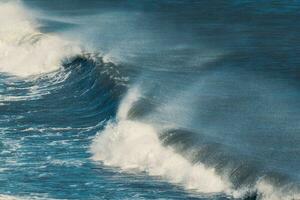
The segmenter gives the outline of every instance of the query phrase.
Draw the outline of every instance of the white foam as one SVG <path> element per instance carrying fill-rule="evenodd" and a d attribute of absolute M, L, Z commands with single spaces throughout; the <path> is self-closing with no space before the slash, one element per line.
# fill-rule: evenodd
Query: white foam
<path fill-rule="evenodd" d="M 118 114 L 118 119 L 116 123 L 108 123 L 105 129 L 96 136 L 91 147 L 91 151 L 93 152 L 93 159 L 96 161 L 102 161 L 104 164 L 114 166 L 120 167 L 123 169 L 133 169 L 146 172 L 151 175 L 159 176 L 173 183 L 178 183 L 182 185 L 186 188 L 196 190 L 202 193 L 228 193 L 231 185 L 215 173 L 214 169 L 210 169 L 201 164 L 191 164 L 190 162 L 180 155 L 175 153 L 172 148 L 166 147 L 161 144 L 156 131 L 154 127 L 148 124 L 136 121 L 133 121 L 126 119 L 127 113 L 131 106 L 140 96 L 137 88 L 133 88 L 121 104 Z"/>
<path fill-rule="evenodd" d="M 0 200 L 19 200 L 21 199 L 13 196 L 5 195 L 4 195 L 0 195 Z"/>
<path fill-rule="evenodd" d="M 0 71 L 9 73 L 20 76 L 28 76 L 53 71 L 59 68 L 63 59 L 67 58 L 80 53 L 79 45 L 77 45 L 57 35 L 52 34 L 45 35 L 38 30 L 37 25 L 33 17 L 28 14 L 23 6 L 18 2 L 15 1 L 11 2 L 0 3 Z"/>
<path fill-rule="evenodd" d="M 256 188 L 260 196 L 259 195 L 259 199 L 266 200 L 299 200 L 300 198 L 300 193 L 294 188 L 289 188 L 288 186 L 280 188 L 274 186 L 267 181 L 262 179 L 263 180 L 259 180 L 256 185 Z"/>
<path fill-rule="evenodd" d="M 160 176 L 171 182 L 178 183 L 189 189 L 194 189 L 204 193 L 218 193 L 226 191 L 228 187 L 220 177 L 218 177 L 213 169 L 209 169 L 202 165 L 201 164 L 193 165 L 184 158 L 176 153 L 170 148 L 162 146 L 156 133 L 155 129 L 151 126 L 144 123 L 137 122 L 126 120 L 121 120 L 116 124 L 112 123 L 107 125 L 104 131 L 97 136 L 94 141 L 92 147 L 92 152 L 94 153 L 93 160 L 102 161 L 105 165 L 117 166 L 126 169 L 135 169 L 149 173 L 151 175 Z"/>

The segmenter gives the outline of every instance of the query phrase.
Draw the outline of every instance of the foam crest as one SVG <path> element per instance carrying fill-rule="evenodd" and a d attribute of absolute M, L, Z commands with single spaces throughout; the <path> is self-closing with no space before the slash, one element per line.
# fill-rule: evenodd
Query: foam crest
<path fill-rule="evenodd" d="M 136 169 L 140 171 L 145 171 L 151 175 L 160 176 L 172 182 L 181 184 L 188 189 L 194 189 L 204 193 L 217 193 L 224 192 L 228 187 L 220 177 L 218 177 L 213 169 L 209 169 L 201 164 L 193 165 L 184 158 L 176 153 L 170 148 L 162 146 L 155 130 L 153 127 L 147 124 L 128 120 L 123 120 L 116 123 L 108 124 L 103 132 L 98 135 L 95 139 L 92 146 L 92 152 L 94 153 L 93 160 L 100 161 L 107 165 L 116 166 L 126 169 Z"/>
<path fill-rule="evenodd" d="M 177 183 L 182 185 L 186 188 L 196 190 L 202 193 L 222 193 L 229 191 L 230 185 L 215 173 L 214 169 L 210 169 L 201 164 L 193 164 L 180 155 L 175 153 L 172 148 L 163 146 L 160 141 L 157 132 L 155 128 L 149 124 L 126 119 L 127 114 L 131 106 L 140 96 L 137 88 L 131 89 L 121 104 L 118 115 L 118 119 L 116 123 L 108 123 L 105 129 L 96 136 L 91 147 L 91 151 L 93 152 L 93 159 L 96 161 L 100 161 L 107 165 L 120 167 L 125 170 L 132 169 L 146 172 L 151 175 L 159 176 L 173 183 Z"/>
<path fill-rule="evenodd" d="M 51 34 L 46 35 L 40 32 L 37 27 L 38 27 L 37 23 L 32 16 L 28 14 L 23 6 L 17 1 L 12 2 L 0 3 L 0 71 L 5 72 L 19 76 L 26 76 L 49 72 L 58 69 L 61 65 L 62 61 L 67 58 L 80 53 L 79 45 L 77 45 L 57 35 Z"/>

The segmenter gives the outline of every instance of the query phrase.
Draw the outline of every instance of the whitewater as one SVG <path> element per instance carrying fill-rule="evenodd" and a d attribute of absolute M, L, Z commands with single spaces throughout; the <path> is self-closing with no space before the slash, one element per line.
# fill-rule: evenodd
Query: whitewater
<path fill-rule="evenodd" d="M 144 2 L 124 3 L 74 1 L 56 2 L 23 1 L 0 1 L 0 199 L 14 200 L 23 199 L 195 199 L 293 200 L 300 199 L 300 163 L 298 113 L 299 90 L 293 67 L 297 62 L 295 53 L 299 50 L 287 41 L 278 40 L 276 34 L 272 40 L 285 47 L 283 54 L 288 54 L 288 61 L 277 55 L 263 36 L 258 36 L 265 25 L 261 20 L 257 22 L 257 31 L 248 21 L 239 21 L 231 31 L 223 27 L 232 22 L 220 19 L 214 11 L 215 6 L 225 9 L 223 15 L 236 22 L 232 13 L 236 12 L 246 18 L 262 11 L 249 5 L 239 5 L 235 0 L 223 4 L 204 2 L 206 9 L 213 13 L 206 20 L 203 8 L 195 2 Z M 296 15 L 292 9 L 281 13 L 277 10 L 264 13 L 266 20 L 280 16 L 288 20 Z M 271 32 L 278 26 L 268 21 L 265 32 Z M 241 14 L 239 9 L 248 6 L 254 10 Z M 221 36 L 214 30 L 219 28 L 225 31 Z M 289 31 L 297 33 L 292 24 Z M 288 26 L 286 20 L 277 22 Z M 300 8 L 296 3 L 291 7 Z M 262 46 L 255 47 L 256 42 Z"/>

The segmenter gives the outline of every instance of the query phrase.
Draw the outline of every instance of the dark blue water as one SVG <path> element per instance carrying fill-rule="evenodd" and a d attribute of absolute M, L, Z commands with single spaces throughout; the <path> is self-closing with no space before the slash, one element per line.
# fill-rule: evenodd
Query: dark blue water
<path fill-rule="evenodd" d="M 298 75 L 299 71 L 300 35 L 299 17 L 300 5 L 297 1 L 104 1 L 57 0 L 49 1 L 27 0 L 22 2 L 1 1 L 0 8 L 0 199 L 203 199 L 291 200 L 300 199 L 300 137 L 299 116 L 300 96 Z"/>

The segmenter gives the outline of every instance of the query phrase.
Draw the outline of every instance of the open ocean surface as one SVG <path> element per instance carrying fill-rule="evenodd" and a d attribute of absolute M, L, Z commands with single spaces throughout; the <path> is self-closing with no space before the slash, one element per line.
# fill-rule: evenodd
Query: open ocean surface
<path fill-rule="evenodd" d="M 0 0 L 0 200 L 21 200 L 76 199 L 81 200 L 116 199 L 183 199 L 216 200 L 300 200 L 300 1 L 279 1 L 263 0 L 251 1 L 227 0 L 77 0 Z"/>

